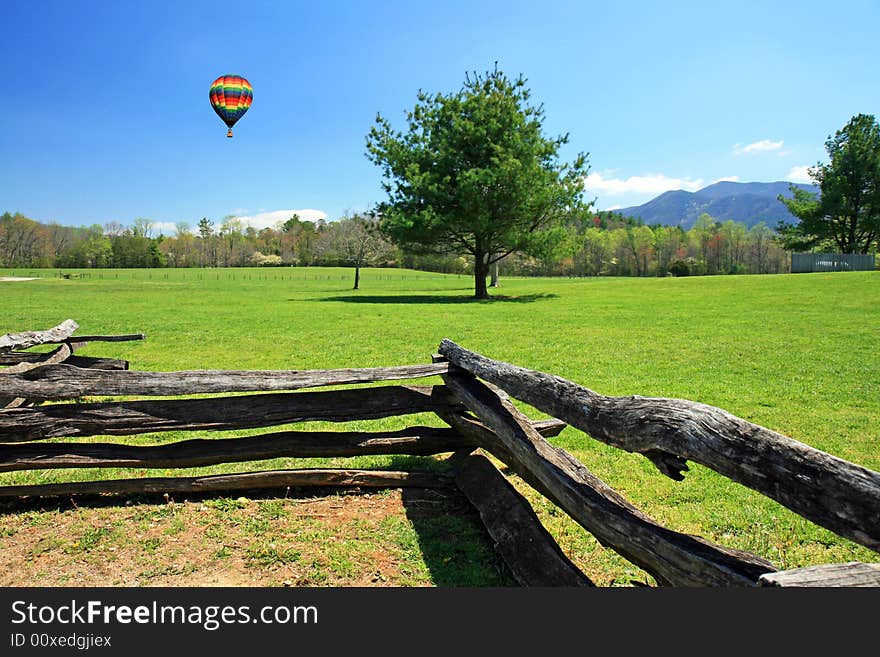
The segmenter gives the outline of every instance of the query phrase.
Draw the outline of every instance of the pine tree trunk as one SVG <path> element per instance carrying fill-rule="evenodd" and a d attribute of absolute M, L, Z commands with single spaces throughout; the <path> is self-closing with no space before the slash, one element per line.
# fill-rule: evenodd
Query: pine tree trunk
<path fill-rule="evenodd" d="M 475 298 L 480 299 L 488 299 L 489 297 L 487 289 L 486 280 L 488 273 L 488 266 L 486 262 L 485 255 L 481 253 L 476 253 L 474 261 L 475 287 Z"/>

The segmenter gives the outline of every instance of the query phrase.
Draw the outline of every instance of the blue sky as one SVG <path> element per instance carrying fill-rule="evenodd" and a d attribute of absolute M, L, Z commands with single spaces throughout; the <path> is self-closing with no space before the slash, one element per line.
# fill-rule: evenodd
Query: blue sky
<path fill-rule="evenodd" d="M 256 225 L 268 225 L 297 211 L 309 219 L 365 210 L 383 198 L 380 170 L 365 158 L 365 136 L 379 112 L 399 128 L 418 90 L 452 92 L 460 87 L 466 72 L 499 67 L 512 76 L 522 74 L 546 112 L 545 129 L 551 135 L 570 133 L 565 159 L 588 151 L 591 170 L 586 192 L 603 209 L 641 203 L 668 189 L 696 189 L 719 179 L 746 181 L 800 180 L 806 167 L 824 159 L 824 140 L 857 113 L 879 114 L 880 2 L 706 2 L 331 2 L 103 2 L 2 0 L 0 74 L 6 95 L 0 128 L 0 211 L 17 211 L 36 219 L 71 225 L 123 223 L 145 216 L 163 226 L 235 214 Z M 230 139 L 207 99 L 210 82 L 223 73 L 243 74 L 254 86 L 254 102 Z"/>

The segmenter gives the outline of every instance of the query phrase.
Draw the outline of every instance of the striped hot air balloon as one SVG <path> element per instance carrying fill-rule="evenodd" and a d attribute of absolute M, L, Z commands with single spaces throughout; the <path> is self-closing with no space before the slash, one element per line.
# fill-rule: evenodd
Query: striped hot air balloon
<path fill-rule="evenodd" d="M 251 107 L 253 96 L 253 90 L 251 84 L 244 77 L 233 74 L 219 76 L 212 84 L 209 93 L 210 102 L 217 115 L 225 122 L 228 127 L 227 137 L 233 137 L 232 127 L 247 111 Z"/>

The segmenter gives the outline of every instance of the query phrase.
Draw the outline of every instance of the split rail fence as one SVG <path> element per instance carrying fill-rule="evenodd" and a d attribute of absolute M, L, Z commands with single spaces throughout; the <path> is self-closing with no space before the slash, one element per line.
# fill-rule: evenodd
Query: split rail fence
<path fill-rule="evenodd" d="M 132 371 L 127 361 L 75 355 L 88 342 L 144 339 L 142 334 L 74 336 L 78 323 L 68 320 L 52 329 L 0 335 L 0 406 L 0 472 L 62 468 L 183 468 L 284 457 L 341 457 L 382 454 L 449 455 L 447 471 L 386 471 L 355 469 L 290 469 L 189 477 L 156 477 L 0 486 L 0 497 L 202 492 L 314 486 L 359 487 L 457 487 L 475 507 L 511 573 L 522 586 L 593 586 L 593 582 L 574 565 L 539 521 L 533 509 L 486 455 L 495 457 L 569 515 L 600 542 L 650 574 L 662 586 L 880 586 L 880 563 L 848 562 L 781 571 L 764 558 L 665 527 L 632 505 L 570 454 L 547 441 L 568 425 L 599 441 L 648 458 L 662 474 L 680 481 L 692 460 L 773 499 L 804 518 L 880 553 L 880 474 L 744 420 L 718 408 L 687 400 L 633 396 L 608 397 L 560 377 L 493 360 L 444 339 L 431 363 L 404 366 L 304 371 Z M 428 412 L 436 414 L 447 427 L 414 426 L 400 431 L 279 431 L 239 438 L 195 438 L 148 446 L 113 443 L 44 442 L 52 438 L 115 436 L 167 431 L 211 431 L 269 427 L 309 421 L 346 422 Z M 510 399 L 517 399 L 552 417 L 536 422 L 522 413 Z M 443 385 L 400 385 L 400 381 L 438 376 Z M 82 397 L 137 398 L 83 403 Z M 318 391 L 302 389 L 344 385 L 357 387 Z M 53 351 L 29 351 L 40 345 L 58 345 Z M 208 397 L 185 397 L 220 393 L 258 393 Z"/>

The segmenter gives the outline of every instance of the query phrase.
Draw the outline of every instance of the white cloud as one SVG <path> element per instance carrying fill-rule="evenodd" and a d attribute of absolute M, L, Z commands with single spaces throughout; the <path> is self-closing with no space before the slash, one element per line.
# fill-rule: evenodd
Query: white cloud
<path fill-rule="evenodd" d="M 722 177 L 714 180 L 709 184 L 714 184 L 720 182 L 738 182 L 740 177 L 733 175 L 735 176 L 728 176 Z"/>
<path fill-rule="evenodd" d="M 168 236 L 176 235 L 177 231 L 176 226 L 174 222 L 152 222 L 150 226 L 153 234 L 156 235 L 162 234 Z"/>
<path fill-rule="evenodd" d="M 783 140 L 775 141 L 765 139 L 742 146 L 739 144 L 734 144 L 734 153 L 738 155 L 764 152 L 777 151 L 783 148 L 784 142 Z"/>
<path fill-rule="evenodd" d="M 600 173 L 592 173 L 585 177 L 585 188 L 588 193 L 592 192 L 611 195 L 634 194 L 658 194 L 666 191 L 677 190 L 696 191 L 703 186 L 703 179 L 679 178 L 674 178 L 661 174 L 647 174 L 643 176 L 632 176 L 626 179 L 605 177 Z"/>
<path fill-rule="evenodd" d="M 323 219 L 327 219 L 327 213 L 320 210 L 312 209 L 293 209 L 289 210 L 264 211 L 253 215 L 235 216 L 239 219 L 247 226 L 251 226 L 257 230 L 269 227 L 274 227 L 287 221 L 294 214 L 298 215 L 301 220 L 314 222 Z"/>
<path fill-rule="evenodd" d="M 606 208 L 604 209 L 607 211 L 612 211 L 617 210 L 622 208 L 624 206 L 618 205 L 613 205 Z"/>
<path fill-rule="evenodd" d="M 809 165 L 797 166 L 792 167 L 784 179 L 790 182 L 811 184 L 813 182 L 809 175 L 809 170 L 810 168 Z"/>

